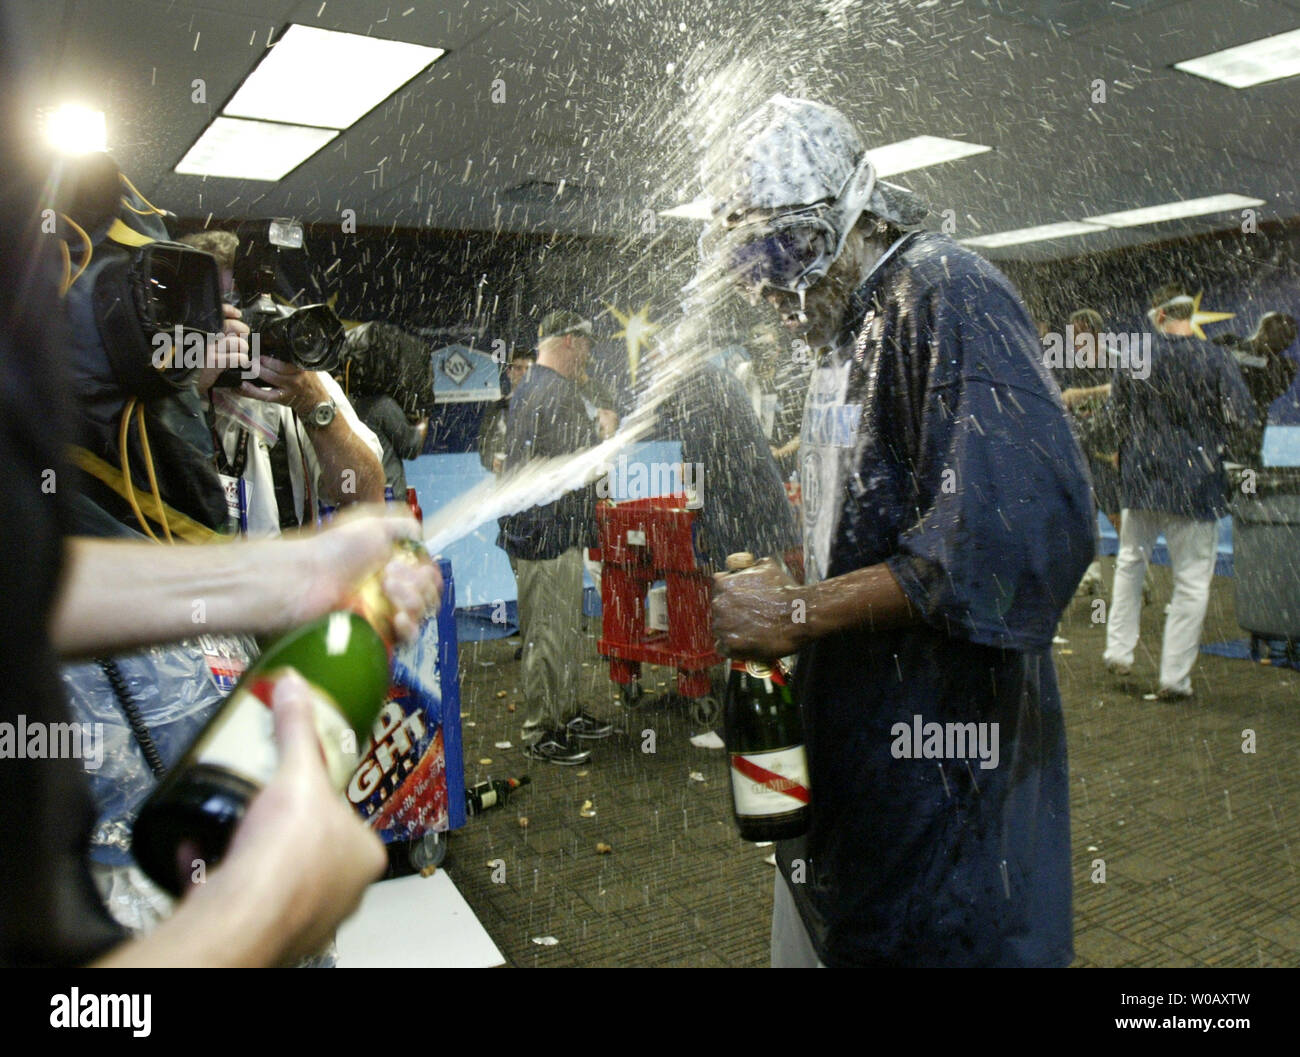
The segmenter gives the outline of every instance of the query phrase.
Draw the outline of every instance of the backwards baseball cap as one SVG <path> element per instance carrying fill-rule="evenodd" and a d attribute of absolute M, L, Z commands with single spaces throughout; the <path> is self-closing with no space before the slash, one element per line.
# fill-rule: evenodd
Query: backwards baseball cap
<path fill-rule="evenodd" d="M 579 334 L 589 337 L 594 333 L 591 321 L 574 312 L 562 309 L 549 312 L 541 322 L 538 334 L 539 341 L 552 337 L 558 337 L 570 334 Z"/>

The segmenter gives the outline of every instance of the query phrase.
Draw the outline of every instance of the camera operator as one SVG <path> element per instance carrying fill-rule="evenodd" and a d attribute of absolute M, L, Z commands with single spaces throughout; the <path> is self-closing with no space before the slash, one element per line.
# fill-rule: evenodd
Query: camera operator
<path fill-rule="evenodd" d="M 257 380 L 241 379 L 237 389 L 219 385 L 220 371 L 201 371 L 196 384 L 211 401 L 213 430 L 220 473 L 244 482 L 239 499 L 241 527 L 252 536 L 274 536 L 288 529 L 315 523 L 318 503 L 336 506 L 384 499 L 383 449 L 377 437 L 361 421 L 345 394 L 327 371 L 305 370 L 292 363 L 260 351 L 253 356 Z M 223 295 L 231 295 L 239 239 L 231 233 L 206 232 L 181 241 L 216 255 L 224 283 Z M 273 318 L 280 314 L 268 295 L 258 299 L 258 318 Z"/>
<path fill-rule="evenodd" d="M 55 673 L 56 657 L 95 654 L 178 638 L 178 629 L 192 627 L 193 600 L 207 599 L 207 626 L 215 632 L 267 633 L 284 630 L 338 606 L 362 577 L 383 566 L 394 539 L 417 531 L 409 518 L 358 517 L 317 536 L 281 542 L 237 543 L 197 548 L 69 537 L 73 475 L 65 459 L 74 428 L 65 380 L 52 241 L 19 221 L 0 231 L 0 308 L 0 550 L 24 558 L 0 564 L 4 651 L 0 651 L 0 722 L 55 725 L 70 719 Z M 87 871 L 86 850 L 93 813 L 80 763 L 70 756 L 5 759 L 0 774 L 0 965 L 217 965 L 282 963 L 317 949 L 383 867 L 381 845 L 331 789 L 321 763 L 311 713 L 316 692 L 301 679 L 283 684 L 275 703 L 281 767 L 250 808 L 222 865 L 180 903 L 176 915 L 147 937 L 128 943 L 104 912 Z M 15 149 L 6 132 L 20 123 L 0 121 L 0 201 L 11 218 L 35 218 L 46 172 Z M 439 592 L 436 570 L 393 564 L 384 587 L 402 613 L 396 629 L 406 636 Z M 10 60 L 10 34 L 0 32 L 0 117 L 21 96 Z"/>

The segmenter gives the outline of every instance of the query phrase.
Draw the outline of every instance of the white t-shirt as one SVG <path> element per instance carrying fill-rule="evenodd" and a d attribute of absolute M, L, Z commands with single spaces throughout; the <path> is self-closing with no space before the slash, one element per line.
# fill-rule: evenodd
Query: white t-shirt
<path fill-rule="evenodd" d="M 310 517 L 314 518 L 320 495 L 320 468 L 309 434 L 287 405 L 264 402 L 241 396 L 227 390 L 213 389 L 212 393 L 217 435 L 230 462 L 235 461 L 241 432 L 249 432 L 246 462 L 242 476 L 245 483 L 248 535 L 256 537 L 278 536 L 281 532 L 272 474 L 271 449 L 278 441 L 287 443 L 287 459 L 295 506 L 301 518 L 305 502 L 310 501 Z M 342 390 L 328 373 L 316 372 L 341 417 L 382 463 L 382 448 L 376 435 L 362 422 Z"/>

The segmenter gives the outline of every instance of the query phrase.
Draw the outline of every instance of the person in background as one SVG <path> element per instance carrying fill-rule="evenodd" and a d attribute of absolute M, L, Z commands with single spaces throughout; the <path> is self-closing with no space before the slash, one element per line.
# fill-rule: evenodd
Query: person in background
<path fill-rule="evenodd" d="M 391 488 L 396 500 L 405 502 L 407 488 L 403 461 L 417 458 L 422 453 L 430 420 L 426 414 L 416 422 L 411 421 L 394 398 L 387 394 L 360 394 L 350 399 L 361 420 L 378 438 L 383 454 L 382 462 L 386 485 Z"/>
<path fill-rule="evenodd" d="M 509 388 L 506 394 L 486 410 L 480 423 L 477 444 L 480 462 L 484 469 L 498 475 L 503 472 L 505 465 L 506 439 L 508 415 L 511 399 L 536 360 L 536 351 L 530 348 L 519 348 L 512 351 L 507 370 Z M 519 573 L 518 562 L 514 555 L 507 554 L 512 573 L 518 582 Z M 522 659 L 523 648 L 522 644 L 516 648 L 513 658 L 516 662 Z"/>
<path fill-rule="evenodd" d="M 987 261 L 943 235 L 915 232 L 927 211 L 909 192 L 878 181 L 863 141 L 842 113 L 816 102 L 777 95 L 720 139 L 705 178 L 715 220 L 701 241 L 706 260 L 694 286 L 729 283 L 771 306 L 788 331 L 818 351 L 800 444 L 806 585 L 797 584 L 770 562 L 714 582 L 713 630 L 727 656 L 764 661 L 799 653 L 796 673 L 811 782 L 811 827 L 804 838 L 778 842 L 772 929 L 773 966 L 1065 966 L 1071 961 L 1071 867 L 1065 733 L 1051 651 L 1053 631 L 1093 553 L 1094 529 L 1086 469 L 1056 392 L 1045 377 L 1032 322 L 1011 284 Z M 927 721 L 998 725 L 999 760 L 930 759 L 900 744 L 899 730 Z"/>
<path fill-rule="evenodd" d="M 37 233 L 49 168 L 10 136 L 27 125 L 12 49 L 18 38 L 0 24 L 0 204 L 14 221 L 0 231 L 0 323 L 0 550 L 25 560 L 0 562 L 0 607 L 5 647 L 0 653 L 0 723 L 67 724 L 71 718 L 56 675 L 57 658 L 99 655 L 172 638 L 192 621 L 194 598 L 206 598 L 208 625 L 215 631 L 278 632 L 338 606 L 363 577 L 384 566 L 396 538 L 417 532 L 411 519 L 364 517 L 313 539 L 191 547 L 69 537 L 73 476 L 66 457 L 74 420 L 64 363 L 54 240 Z M 0 778 L 0 966 L 206 966 L 286 963 L 317 949 L 384 869 L 383 847 L 333 790 L 322 765 L 312 717 L 318 693 L 299 677 L 280 683 L 274 704 L 281 767 L 252 804 L 223 863 L 183 899 L 175 916 L 148 936 L 130 942 L 106 913 L 89 874 L 86 854 L 94 813 L 80 759 L 70 757 L 5 759 Z M 413 573 L 405 562 L 395 563 L 385 581 L 407 635 L 438 593 L 436 571 Z"/>
<path fill-rule="evenodd" d="M 1183 285 L 1170 282 L 1155 292 L 1148 315 L 1156 334 L 1146 378 L 1137 377 L 1131 365 L 1115 368 L 1112 395 L 1119 446 L 1119 469 L 1122 506 L 1119 545 L 1103 660 L 1109 672 L 1128 677 L 1139 638 L 1143 578 L 1158 536 L 1165 535 L 1175 585 L 1164 628 L 1157 696 L 1163 700 L 1192 698 L 1191 674 L 1196 659 L 1216 561 L 1217 519 L 1227 514 L 1229 485 L 1222 461 L 1234 432 L 1252 423 L 1256 412 L 1252 396 L 1229 352 L 1197 338 L 1193 315 L 1196 302 Z"/>
<path fill-rule="evenodd" d="M 1113 410 L 1109 402 L 1111 390 L 1110 381 L 1109 350 L 1100 346 L 1104 325 L 1100 312 L 1083 307 L 1071 313 L 1068 323 L 1074 334 L 1076 352 L 1082 355 L 1090 345 L 1095 355 L 1094 367 L 1074 367 L 1062 392 L 1062 401 L 1070 412 L 1076 433 L 1087 460 L 1097 509 L 1104 513 L 1118 533 L 1119 480 L 1116 458 L 1118 439 L 1115 433 Z M 1078 592 L 1085 595 L 1100 594 L 1104 588 L 1100 559 L 1091 564 L 1081 580 Z"/>
<path fill-rule="evenodd" d="M 523 641 L 522 676 L 527 711 L 522 732 L 528 757 L 564 765 L 583 764 L 592 754 L 581 742 L 608 737 L 613 726 L 578 708 L 577 681 L 581 663 L 582 641 L 578 623 L 582 597 L 583 549 L 595 545 L 594 485 L 574 490 L 551 502 L 503 519 L 499 544 L 517 561 L 519 614 Z M 597 427 L 579 391 L 578 382 L 592 351 L 592 323 L 572 311 L 556 310 L 547 315 L 540 325 L 537 361 L 511 399 L 507 428 L 505 473 L 523 470 L 532 459 L 565 456 L 593 447 L 599 442 Z"/>
<path fill-rule="evenodd" d="M 509 387 L 505 396 L 494 403 L 485 411 L 479 427 L 477 445 L 481 465 L 487 470 L 498 475 L 504 470 L 507 421 L 511 399 L 536 360 L 536 352 L 528 348 L 513 349 L 506 371 Z"/>
<path fill-rule="evenodd" d="M 1297 323 L 1293 316 L 1270 311 L 1261 318 L 1254 332 L 1246 339 L 1231 334 L 1215 337 L 1215 343 L 1227 347 L 1238 365 L 1256 406 L 1256 417 L 1232 446 L 1232 454 L 1238 463 L 1251 467 L 1261 467 L 1263 463 L 1263 445 L 1271 405 L 1289 390 L 1295 379 L 1299 364 L 1285 353 L 1297 338 Z"/>
<path fill-rule="evenodd" d="M 607 440 L 617 431 L 620 419 L 616 407 L 616 401 L 610 388 L 603 382 L 588 372 L 586 365 L 576 379 L 579 392 L 595 421 L 600 440 Z"/>
<path fill-rule="evenodd" d="M 338 383 L 324 371 L 304 371 L 295 365 L 266 355 L 259 355 L 257 382 L 244 379 L 236 389 L 216 385 L 221 369 L 201 370 L 197 383 L 200 393 L 208 398 L 219 471 L 226 477 L 243 481 L 240 517 L 250 535 L 275 536 L 288 529 L 314 524 L 321 504 L 340 507 L 359 502 L 383 502 L 385 485 L 384 450 L 374 432 L 364 425 Z M 181 240 L 216 256 L 224 285 L 223 296 L 234 296 L 233 280 L 239 241 L 231 232 L 203 232 Z"/>

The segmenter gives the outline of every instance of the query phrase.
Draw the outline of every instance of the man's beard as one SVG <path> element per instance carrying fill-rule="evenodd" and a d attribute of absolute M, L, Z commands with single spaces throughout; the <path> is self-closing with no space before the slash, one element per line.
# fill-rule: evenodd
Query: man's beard
<path fill-rule="evenodd" d="M 784 330 L 789 335 L 800 338 L 810 347 L 817 348 L 832 344 L 839 334 L 853 294 L 889 247 L 883 238 L 866 236 L 846 248 L 822 280 L 806 291 L 802 308 L 797 294 L 784 291 L 775 292 L 775 303 L 768 299 L 778 313 Z"/>

